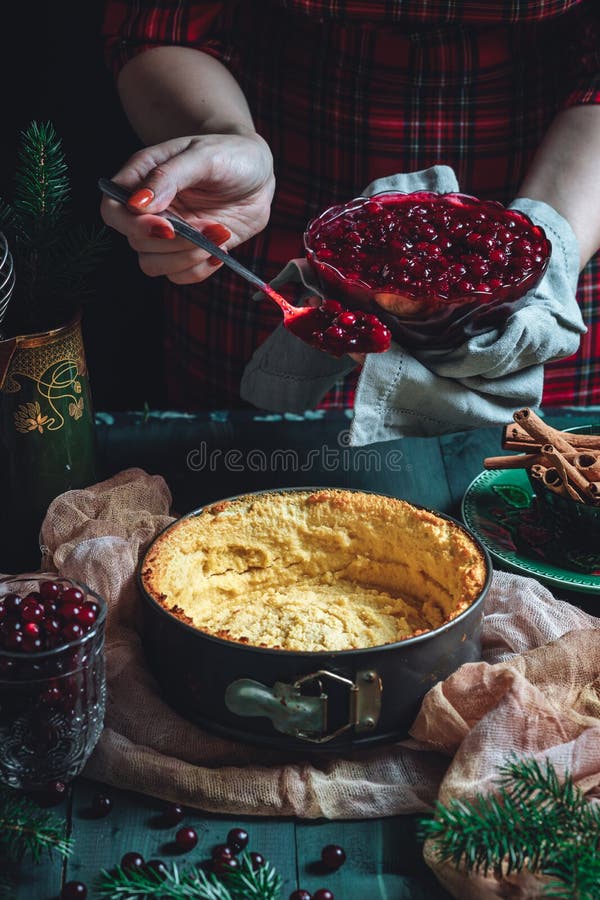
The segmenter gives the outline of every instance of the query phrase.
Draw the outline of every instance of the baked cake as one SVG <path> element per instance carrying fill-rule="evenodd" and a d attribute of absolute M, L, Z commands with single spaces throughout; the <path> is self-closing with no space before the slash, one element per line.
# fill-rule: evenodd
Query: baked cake
<path fill-rule="evenodd" d="M 140 578 L 145 591 L 171 614 L 213 636 L 257 646 L 296 651 L 337 651 L 377 646 L 395 642 L 438 627 L 467 608 L 480 595 L 487 577 L 486 560 L 478 544 L 458 524 L 407 502 L 375 494 L 337 489 L 323 489 L 256 494 L 214 504 L 196 515 L 181 519 L 159 536 L 145 556 Z"/>

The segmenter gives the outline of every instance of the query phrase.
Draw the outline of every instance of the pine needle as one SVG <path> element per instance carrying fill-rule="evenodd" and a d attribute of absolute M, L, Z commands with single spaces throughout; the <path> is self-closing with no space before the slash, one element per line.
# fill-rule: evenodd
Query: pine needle
<path fill-rule="evenodd" d="M 28 798 L 9 788 L 0 787 L 0 851 L 9 861 L 18 862 L 27 854 L 35 864 L 40 862 L 44 855 L 54 852 L 65 858 L 71 854 L 73 847 L 72 841 L 64 837 L 64 822 L 55 815 L 38 807 Z"/>
<path fill-rule="evenodd" d="M 274 867 L 268 863 L 254 871 L 249 857 L 246 852 L 239 857 L 240 868 L 219 878 L 214 874 L 207 874 L 199 868 L 180 869 L 176 864 L 166 867 L 166 874 L 162 876 L 155 872 L 146 870 L 116 868 L 110 871 L 103 870 L 96 886 L 97 895 L 108 900 L 135 900 L 139 898 L 159 898 L 166 900 L 179 900 L 185 898 L 192 900 L 276 900 L 280 895 L 282 882 Z"/>
<path fill-rule="evenodd" d="M 553 877 L 545 893 L 548 897 L 590 900 L 600 897 L 600 811 L 588 801 L 569 775 L 560 778 L 548 759 L 543 766 L 533 759 L 518 760 L 514 758 L 500 769 L 498 790 L 495 795 L 478 795 L 473 804 L 454 799 L 447 806 L 437 803 L 434 818 L 421 820 L 419 829 L 422 839 L 431 838 L 439 860 L 451 862 L 457 870 L 486 874 L 491 871 L 498 875 L 527 870 L 534 873 Z"/>

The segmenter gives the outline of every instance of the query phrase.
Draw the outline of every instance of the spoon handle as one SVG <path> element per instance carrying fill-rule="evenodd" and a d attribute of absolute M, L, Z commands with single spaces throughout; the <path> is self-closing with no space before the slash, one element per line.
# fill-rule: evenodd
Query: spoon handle
<path fill-rule="evenodd" d="M 226 252 L 203 235 L 199 230 L 194 228 L 176 214 L 168 210 L 161 211 L 160 216 L 168 220 L 172 225 L 176 233 L 213 255 L 246 280 L 261 290 L 273 299 L 274 291 L 267 283 L 248 269 Z M 98 186 L 102 192 L 111 198 L 126 205 L 131 193 L 108 178 L 99 178 Z"/>

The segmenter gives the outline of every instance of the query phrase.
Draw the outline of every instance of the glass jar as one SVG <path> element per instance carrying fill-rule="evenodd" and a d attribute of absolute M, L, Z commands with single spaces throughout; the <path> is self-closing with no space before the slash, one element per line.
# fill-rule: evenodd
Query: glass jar
<path fill-rule="evenodd" d="M 103 726 L 106 696 L 104 649 L 105 601 L 87 586 L 71 579 L 49 573 L 33 573 L 0 578 L 0 781 L 12 787 L 29 789 L 44 788 L 50 781 L 68 781 L 80 773 L 99 739 Z M 45 608 L 37 628 L 41 637 L 36 638 L 36 629 L 25 629 L 29 622 L 23 620 L 23 604 L 26 599 L 33 608 L 32 618 L 37 605 Z M 68 608 L 51 601 L 68 588 L 82 592 Z M 95 620 L 85 622 L 86 615 L 91 619 L 90 609 L 95 612 Z M 19 632 L 27 636 L 26 641 L 14 638 Z M 78 612 L 85 603 L 85 613 Z M 71 615 L 68 619 L 60 610 Z"/>

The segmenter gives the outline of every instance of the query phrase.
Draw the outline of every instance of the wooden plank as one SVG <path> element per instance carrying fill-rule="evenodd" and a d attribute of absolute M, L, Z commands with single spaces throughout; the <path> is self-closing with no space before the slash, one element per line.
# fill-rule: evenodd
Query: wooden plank
<path fill-rule="evenodd" d="M 299 879 L 299 886 L 312 893 L 321 887 L 328 888 L 337 900 L 417 900 L 446 900 L 450 896 L 440 886 L 422 859 L 422 851 L 415 838 L 415 821 L 413 817 L 398 816 L 379 820 L 299 822 L 296 829 Z M 346 854 L 346 862 L 336 872 L 326 872 L 320 862 L 322 848 L 330 843 L 342 846 Z"/>
<path fill-rule="evenodd" d="M 75 797 L 73 807 L 73 834 L 75 838 L 75 853 L 67 865 L 66 880 L 83 881 L 90 891 L 102 869 L 110 869 L 119 863 L 126 852 L 136 851 L 146 859 L 162 859 L 167 865 L 175 862 L 179 865 L 196 864 L 210 857 L 213 846 L 226 841 L 228 831 L 233 827 L 243 827 L 249 832 L 249 848 L 260 852 L 275 865 L 284 881 L 283 898 L 296 887 L 296 857 L 289 849 L 294 847 L 294 822 L 286 820 L 262 819 L 255 817 L 210 816 L 200 811 L 187 808 L 185 817 L 181 825 L 167 828 L 161 827 L 158 820 L 165 805 L 161 800 L 131 792 L 108 788 L 88 780 L 81 779 L 75 783 Z M 182 853 L 174 847 L 174 837 L 178 828 L 183 825 L 194 828 L 198 835 L 198 843 L 192 852 Z M 87 815 L 93 797 L 98 792 L 108 794 L 113 801 L 113 808 L 107 816 L 101 819 L 89 819 Z"/>
<path fill-rule="evenodd" d="M 25 860 L 19 867 L 9 867 L 8 874 L 14 877 L 15 885 L 15 893 L 11 896 L 11 900 L 47 900 L 47 898 L 58 896 L 61 889 L 63 868 L 65 864 L 62 858 L 55 853 L 50 856 L 46 856 L 40 864 L 34 865 Z M 64 823 L 63 837 L 69 836 L 70 802 L 70 788 L 66 797 L 59 805 L 47 809 Z"/>
<path fill-rule="evenodd" d="M 443 450 L 445 471 L 451 496 L 452 515 L 460 519 L 460 503 L 467 488 L 472 481 L 484 468 L 483 461 L 486 456 L 497 455 L 501 454 L 502 426 L 459 432 L 441 436 L 440 441 Z"/>

